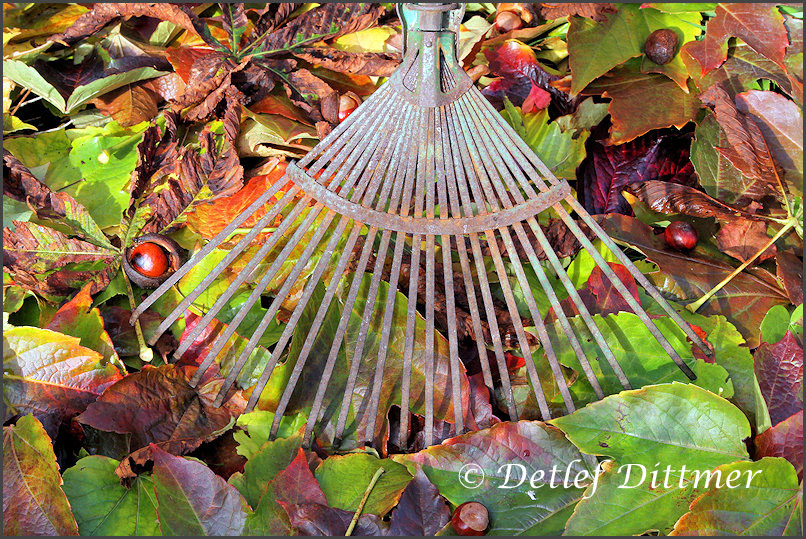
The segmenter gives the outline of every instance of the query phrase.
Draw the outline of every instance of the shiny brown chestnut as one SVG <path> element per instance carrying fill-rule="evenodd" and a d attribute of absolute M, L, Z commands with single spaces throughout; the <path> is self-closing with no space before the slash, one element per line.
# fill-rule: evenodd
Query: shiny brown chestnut
<path fill-rule="evenodd" d="M 173 240 L 165 236 L 151 233 L 138 237 L 132 243 L 124 252 L 122 263 L 123 268 L 130 280 L 141 288 L 155 288 L 163 282 L 181 266 L 184 260 L 184 250 Z"/>
<path fill-rule="evenodd" d="M 669 246 L 677 250 L 684 251 L 693 249 L 697 245 L 698 239 L 698 235 L 696 229 L 689 223 L 685 221 L 672 221 L 666 228 L 664 232 L 664 239 Z"/>
<path fill-rule="evenodd" d="M 485 534 L 489 526 L 489 515 L 488 511 L 484 505 L 478 502 L 473 501 L 463 503 L 457 507 L 452 516 L 451 522 L 455 532 L 459 535 L 464 536 L 480 536 Z"/>

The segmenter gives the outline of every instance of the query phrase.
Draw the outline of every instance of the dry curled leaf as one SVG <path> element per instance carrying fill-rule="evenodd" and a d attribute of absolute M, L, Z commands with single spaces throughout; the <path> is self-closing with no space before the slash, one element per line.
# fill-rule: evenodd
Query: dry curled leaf
<path fill-rule="evenodd" d="M 336 72 L 358 75 L 378 76 L 387 77 L 397 68 L 401 60 L 400 55 L 383 53 L 367 52 L 349 52 L 331 48 L 310 47 L 293 51 L 294 56 L 305 61 Z"/>
<path fill-rule="evenodd" d="M 540 3 L 540 14 L 544 19 L 549 20 L 572 16 L 578 16 L 588 18 L 598 22 L 605 22 L 608 13 L 614 13 L 618 10 L 615 5 L 611 3 Z"/>

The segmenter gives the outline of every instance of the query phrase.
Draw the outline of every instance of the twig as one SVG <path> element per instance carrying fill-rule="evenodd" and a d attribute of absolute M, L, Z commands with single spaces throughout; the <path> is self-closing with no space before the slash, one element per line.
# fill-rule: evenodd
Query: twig
<path fill-rule="evenodd" d="M 727 284 L 737 275 L 750 265 L 764 252 L 794 227 L 794 223 L 790 221 L 788 224 L 783 227 L 751 258 L 738 267 L 717 285 L 709 291 L 698 300 L 690 304 L 685 306 L 690 312 L 694 313 L 717 292 L 723 288 Z"/>
<path fill-rule="evenodd" d="M 344 536 L 351 536 L 352 533 L 357 523 L 365 505 L 375 485 L 381 476 L 385 471 L 383 467 L 380 467 L 375 473 L 371 479 L 368 486 L 347 530 Z"/>
<path fill-rule="evenodd" d="M 139 356 L 142 361 L 149 363 L 153 360 L 153 350 L 146 345 L 139 319 L 135 321 L 134 326 L 139 348 Z M 136 308 L 132 286 L 126 273 L 121 269 L 125 284 L 126 283 L 127 293 L 132 311 Z"/>

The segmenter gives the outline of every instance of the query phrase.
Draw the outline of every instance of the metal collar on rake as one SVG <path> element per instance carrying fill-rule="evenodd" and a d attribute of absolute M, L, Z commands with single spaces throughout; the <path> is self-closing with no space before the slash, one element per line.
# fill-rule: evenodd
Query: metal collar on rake
<path fill-rule="evenodd" d="M 467 386 L 463 387 L 456 312 L 458 295 L 466 304 L 486 386 L 495 390 L 488 348 L 494 357 L 509 417 L 515 421 L 519 416 L 508 371 L 496 308 L 502 295 L 542 418 L 552 417 L 541 378 L 552 377 L 568 413 L 576 408 L 525 270 L 535 273 L 569 345 L 598 399 L 605 396 L 592 361 L 613 372 L 624 389 L 632 386 L 537 221 L 538 214 L 552 208 L 668 355 L 691 380 L 696 377 L 565 208 L 570 208 L 694 343 L 710 356 L 709 348 L 576 200 L 566 182 L 558 180 L 479 92 L 461 68 L 455 49 L 462 8 L 455 4 L 406 4 L 399 8 L 405 32 L 404 62 L 389 80 L 280 179 L 149 296 L 133 313 L 133 321 L 257 212 L 265 212 L 252 227 L 160 324 L 152 343 L 257 239 L 262 230 L 282 216 L 275 230 L 239 268 L 238 274 L 184 339 L 175 355 L 181 356 L 248 279 L 258 281 L 225 330 L 213 342 L 192 383 L 198 383 L 272 281 L 282 280 L 269 307 L 230 369 L 216 401 L 220 405 L 292 291 L 299 298 L 251 394 L 247 407 L 252 410 L 284 353 L 306 309 L 317 313 L 306 320 L 307 332 L 294 338 L 302 343 L 277 406 L 271 433 L 275 437 L 329 310 L 341 302 L 341 314 L 331 342 L 319 378 L 303 442 L 309 445 L 315 430 L 335 420 L 334 445 L 343 437 L 350 412 L 360 440 L 370 443 L 381 433 L 384 418 L 378 416 L 381 393 L 399 385 L 401 414 L 398 447 L 406 448 L 411 405 L 425 412 L 424 442 L 432 445 L 435 415 L 453 423 L 456 434 L 464 431 Z M 439 389 L 446 397 L 435 411 L 436 316 L 435 299 L 438 284 L 445 297 L 444 321 L 451 380 Z M 550 281 L 549 272 L 557 277 L 598 349 L 596 357 L 587 357 Z M 518 286 L 551 370 L 537 371 L 513 289 Z M 408 301 L 402 357 L 388 358 L 398 289 L 405 291 Z M 350 341 L 349 368 L 341 401 L 324 402 L 340 354 L 347 350 Z M 424 365 L 423 402 L 411 403 L 413 362 Z M 361 304 L 361 327 L 347 338 L 349 318 Z M 359 403 L 354 402 L 361 366 L 366 387 Z M 324 296 L 310 303 L 318 283 L 326 284 Z M 394 377 L 385 376 L 388 359 L 397 363 Z M 418 330 L 418 303 L 424 316 L 424 330 Z M 408 282 L 401 276 L 404 256 L 408 263 Z M 284 268 L 290 256 L 300 254 L 291 269 Z M 385 296 L 380 294 L 382 278 L 387 283 Z M 280 191 L 289 180 L 295 185 L 287 191 Z M 488 278 L 490 260 L 495 272 Z M 547 267 L 537 257 L 541 250 Z M 497 296 L 490 280 L 497 281 Z"/>

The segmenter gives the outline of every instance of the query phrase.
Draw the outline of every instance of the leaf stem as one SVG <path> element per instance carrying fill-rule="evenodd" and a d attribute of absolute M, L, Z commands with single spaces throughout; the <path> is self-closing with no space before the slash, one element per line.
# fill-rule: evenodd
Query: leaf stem
<path fill-rule="evenodd" d="M 139 319 L 135 321 L 134 326 L 139 348 L 139 357 L 143 362 L 150 363 L 153 359 L 153 350 L 146 345 Z M 123 269 L 121 269 L 126 287 L 130 305 L 132 310 L 136 309 L 133 290 L 128 277 Z"/>
<path fill-rule="evenodd" d="M 763 253 L 779 239 L 791 230 L 794 226 L 794 221 L 791 220 L 783 227 L 761 248 L 756 252 L 754 256 L 749 259 L 739 266 L 724 279 L 695 302 L 685 305 L 690 312 L 694 313 L 716 293 L 726 285 L 737 275 L 750 265 Z"/>
<path fill-rule="evenodd" d="M 352 533 L 357 523 L 365 505 L 375 485 L 385 471 L 383 467 L 379 467 L 371 479 L 360 503 L 344 536 L 351 536 Z"/>

